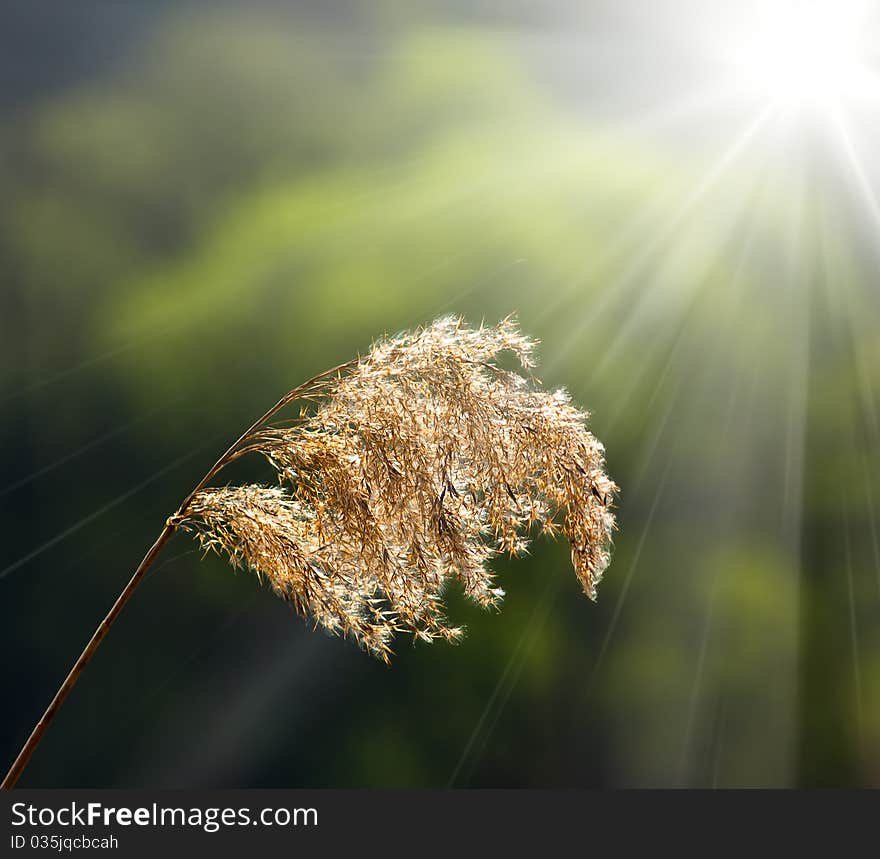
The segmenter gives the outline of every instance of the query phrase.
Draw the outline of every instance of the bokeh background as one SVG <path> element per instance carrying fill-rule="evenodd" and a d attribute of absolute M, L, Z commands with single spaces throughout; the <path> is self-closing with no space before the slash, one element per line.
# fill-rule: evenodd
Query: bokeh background
<path fill-rule="evenodd" d="M 493 322 L 515 310 L 525 331 L 542 340 L 540 377 L 569 388 L 607 447 L 609 471 L 622 488 L 615 553 L 595 605 L 582 598 L 563 544 L 537 543 L 527 560 L 497 563 L 507 598 L 501 614 L 485 614 L 451 592 L 451 616 L 469 626 L 460 646 L 399 643 L 391 669 L 296 617 L 253 578 L 197 553 L 185 535 L 176 536 L 72 694 L 21 781 L 22 786 L 222 787 L 227 786 L 349 787 L 862 786 L 880 783 L 880 415 L 880 312 L 877 102 L 865 97 L 842 112 L 768 102 L 744 81 L 733 39 L 757 3 L 707 4 L 691 0 L 396 2 L 17 2 L 0 11 L 0 597 L 2 608 L 2 759 L 11 761 L 84 643 L 176 505 L 230 439 L 289 387 L 369 346 L 371 339 L 453 312 Z M 264 478 L 260 463 L 241 463 L 237 474 Z"/>

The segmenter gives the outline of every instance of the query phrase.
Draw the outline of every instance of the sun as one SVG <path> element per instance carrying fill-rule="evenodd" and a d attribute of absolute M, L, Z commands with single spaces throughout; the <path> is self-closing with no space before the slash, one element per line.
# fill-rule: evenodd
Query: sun
<path fill-rule="evenodd" d="M 862 28 L 866 3 L 841 0 L 833 2 L 826 0 L 784 2 L 767 4 L 758 30 L 741 51 L 739 58 L 740 73 L 751 89 L 756 89 L 774 104 L 781 107 L 835 107 L 841 100 L 858 95 L 866 86 L 868 74 Z"/>

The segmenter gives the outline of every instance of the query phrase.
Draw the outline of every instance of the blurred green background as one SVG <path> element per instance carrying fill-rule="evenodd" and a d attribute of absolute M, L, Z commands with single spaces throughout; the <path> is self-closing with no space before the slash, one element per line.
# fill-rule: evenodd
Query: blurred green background
<path fill-rule="evenodd" d="M 622 488 L 615 555 L 594 605 L 582 598 L 563 544 L 540 542 L 524 561 L 498 563 L 507 597 L 501 614 L 485 614 L 451 592 L 451 616 L 469 627 L 460 646 L 399 644 L 391 669 L 303 622 L 256 582 L 176 536 L 70 697 L 20 783 L 33 787 L 856 786 L 880 783 L 880 566 L 875 509 L 880 503 L 880 305 L 871 170 L 815 116 L 797 126 L 754 124 L 750 105 L 735 99 L 685 110 L 693 70 L 670 34 L 675 18 L 652 30 L 636 3 L 178 3 L 12 2 L 0 15 L 0 454 L 3 754 L 10 762 L 90 634 L 178 502 L 232 438 L 285 390 L 368 347 L 372 339 L 455 311 L 478 323 L 517 312 L 524 331 L 542 340 L 540 378 L 569 388 L 607 449 L 609 471 Z M 260 462 L 242 462 L 234 476 L 266 478 Z M 688 30 L 687 2 L 668 0 L 669 12 Z"/>

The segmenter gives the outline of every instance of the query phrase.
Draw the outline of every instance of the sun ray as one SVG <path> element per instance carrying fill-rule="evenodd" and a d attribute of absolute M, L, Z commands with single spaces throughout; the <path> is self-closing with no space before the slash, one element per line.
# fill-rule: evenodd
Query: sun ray
<path fill-rule="evenodd" d="M 5 486 L 0 489 L 0 498 L 15 491 L 52 472 L 79 457 L 115 438 L 119 437 L 131 429 L 162 413 L 178 403 L 181 398 L 175 397 L 137 417 L 118 424 L 109 430 L 91 438 L 88 442 Z"/>
<path fill-rule="evenodd" d="M 462 771 L 469 759 L 474 763 L 473 757 L 477 742 L 482 736 L 482 746 L 485 746 L 492 734 L 523 669 L 529 648 L 528 641 L 532 645 L 548 617 L 562 586 L 563 578 L 557 575 L 548 582 L 531 613 L 525 629 L 519 634 L 516 645 L 508 658 L 502 671 L 478 719 L 446 784 L 447 789 L 453 787 L 459 782 Z"/>
<path fill-rule="evenodd" d="M 876 228 L 880 231 L 880 204 L 873 190 L 873 184 L 867 174 L 857 151 L 852 137 L 840 108 L 836 108 L 832 114 L 832 121 L 848 165 L 851 170 L 863 203 Z"/>
<path fill-rule="evenodd" d="M 626 297 L 629 293 L 641 289 L 641 284 L 635 284 L 634 279 L 676 233 L 686 219 L 703 200 L 747 148 L 761 130 L 765 128 L 773 112 L 772 106 L 766 106 L 749 124 L 696 185 L 669 219 L 657 233 L 641 247 L 622 273 L 606 286 L 569 335 L 569 341 L 558 347 L 554 360 L 559 363 L 566 358 L 570 350 L 598 320 L 614 300 Z"/>
<path fill-rule="evenodd" d="M 213 444 L 220 438 L 220 434 L 215 434 L 184 454 L 151 473 L 150 475 L 67 527 L 60 530 L 54 535 L 0 570 L 0 580 L 5 578 L 108 513 L 148 486 L 154 483 Z"/>
<path fill-rule="evenodd" d="M 716 612 L 715 608 L 718 590 L 718 576 L 716 575 L 712 584 L 711 593 L 698 648 L 695 670 L 688 702 L 677 768 L 679 786 L 687 786 L 687 776 L 688 760 L 691 749 L 692 737 L 695 729 L 701 686 L 704 680 L 705 665 L 711 639 Z"/>

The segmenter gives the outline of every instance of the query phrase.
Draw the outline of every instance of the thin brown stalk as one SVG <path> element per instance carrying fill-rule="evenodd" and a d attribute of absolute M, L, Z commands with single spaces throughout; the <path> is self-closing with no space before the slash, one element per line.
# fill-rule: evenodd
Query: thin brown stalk
<path fill-rule="evenodd" d="M 167 520 L 164 528 L 146 554 L 107 614 L 98 626 L 34 728 L 9 770 L 0 786 L 4 790 L 12 789 L 16 784 L 61 706 L 76 684 L 83 670 L 90 661 L 108 633 L 111 627 L 166 544 L 174 533 L 196 495 L 227 465 L 238 457 L 239 448 L 267 423 L 275 414 L 326 378 L 343 371 L 355 362 L 351 361 L 319 374 L 287 394 L 248 427 L 212 466 L 181 504 L 175 514 Z"/>

